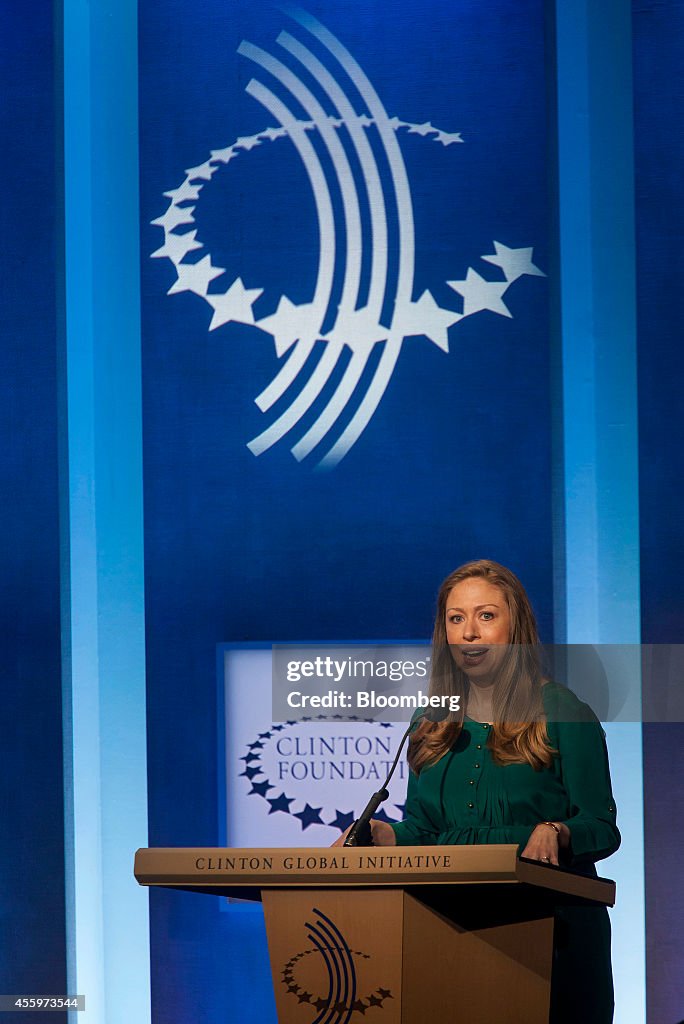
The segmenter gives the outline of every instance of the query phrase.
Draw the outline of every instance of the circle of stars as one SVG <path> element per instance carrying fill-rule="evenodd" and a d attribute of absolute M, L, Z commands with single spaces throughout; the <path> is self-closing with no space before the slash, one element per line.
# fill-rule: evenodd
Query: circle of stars
<path fill-rule="evenodd" d="M 204 246 L 197 236 L 194 213 L 201 193 L 221 166 L 267 142 L 291 136 L 291 129 L 282 125 L 237 138 L 231 145 L 211 151 L 208 160 L 185 170 L 185 177 L 178 187 L 163 193 L 171 201 L 166 211 L 150 223 L 164 230 L 164 244 L 150 255 L 170 259 L 177 273 L 167 293 L 191 292 L 203 298 L 212 309 L 209 332 L 232 322 L 254 327 L 271 336 L 279 361 L 292 346 L 300 346 L 299 355 L 294 357 L 289 369 L 298 372 L 298 359 L 304 359 L 318 341 L 328 344 L 327 356 L 336 359 L 345 347 L 351 350 L 354 372 L 345 378 L 347 385 L 357 386 L 360 368 L 365 367 L 375 346 L 383 343 L 390 354 L 408 338 L 424 337 L 448 354 L 450 328 L 468 316 L 485 311 L 506 317 L 513 316 L 502 297 L 513 281 L 524 274 L 545 276 L 531 261 L 532 248 L 513 249 L 494 241 L 495 253 L 481 256 L 483 260 L 503 271 L 504 280 L 490 280 L 468 266 L 465 278 L 445 282 L 462 298 L 462 310 L 441 305 L 427 288 L 416 298 L 412 289 L 395 302 L 389 327 L 380 322 L 381 313 L 377 308 L 339 305 L 333 326 L 322 333 L 327 314 L 312 302 L 296 305 L 283 293 L 275 311 L 256 320 L 253 307 L 265 290 L 260 287 L 247 287 L 239 275 L 224 289 L 214 283 L 227 271 L 213 264 L 211 255 L 196 256 Z M 402 131 L 448 146 L 464 142 L 459 132 L 445 132 L 427 121 L 419 124 L 386 117 L 381 121 L 365 114 L 356 113 L 344 118 L 321 117 L 317 120 L 297 121 L 297 133 L 319 131 L 324 137 L 332 132 L 365 133 L 374 129 L 382 135 L 385 130 Z M 257 456 L 282 437 L 280 420 L 246 445 Z M 322 419 L 309 431 L 290 449 L 298 462 L 310 453 Z M 358 433 L 343 450 L 332 449 L 319 465 L 324 469 L 336 465 L 358 438 Z M 255 402 L 263 413 L 270 407 L 271 390 L 279 379 L 283 368 Z M 371 416 L 384 393 L 387 382 L 375 391 Z M 330 428 L 330 402 L 323 416 L 326 434 Z M 340 416 L 339 408 L 332 419 Z"/>
<path fill-rule="evenodd" d="M 378 723 L 372 718 L 361 719 L 356 716 L 345 716 L 337 714 L 332 716 L 320 715 L 314 717 L 304 716 L 299 721 L 291 720 L 284 723 L 273 724 L 267 731 L 258 734 L 257 739 L 246 746 L 247 753 L 238 759 L 244 763 L 244 770 L 238 774 L 249 782 L 251 787 L 247 795 L 258 795 L 269 805 L 268 815 L 280 812 L 290 815 L 300 821 L 302 832 L 312 825 L 326 825 L 344 831 L 356 818 L 355 812 L 335 809 L 335 817 L 325 822 L 321 816 L 324 807 L 315 807 L 306 802 L 303 807 L 297 808 L 295 797 L 288 797 L 283 790 L 277 797 L 273 792 L 276 788 L 265 775 L 260 763 L 265 745 L 276 734 L 301 723 L 316 721 L 329 721 L 333 720 L 358 721 L 390 728 L 390 723 Z M 387 814 L 384 808 L 379 808 L 375 813 L 374 817 L 389 823 L 395 823 L 398 819 Z M 404 805 L 395 805 L 403 812 Z"/>
<path fill-rule="evenodd" d="M 178 187 L 163 194 L 171 201 L 165 213 L 150 222 L 164 230 L 164 244 L 150 254 L 154 258 L 166 257 L 173 263 L 177 277 L 166 293 L 194 292 L 205 300 L 213 310 L 209 332 L 232 322 L 257 327 L 273 337 L 277 356 L 281 357 L 297 340 L 304 336 L 343 343 L 352 348 L 369 347 L 388 338 L 390 330 L 375 322 L 369 322 L 365 309 L 357 310 L 325 335 L 320 335 L 320 325 L 309 321 L 310 305 L 296 306 L 283 294 L 275 312 L 257 321 L 252 307 L 265 289 L 258 287 L 248 288 L 239 276 L 223 291 L 209 291 L 210 285 L 225 274 L 225 269 L 213 265 L 210 254 L 188 264 L 185 257 L 205 247 L 197 238 L 197 229 L 187 230 L 195 222 L 194 211 L 201 192 L 220 168 L 255 147 L 288 136 L 285 127 L 269 127 L 250 136 L 238 137 L 232 145 L 211 151 L 210 157 L 199 165 L 186 169 L 184 179 Z M 504 280 L 488 280 L 469 266 L 465 278 L 446 283 L 463 298 L 463 312 L 441 307 L 428 290 L 395 312 L 392 333 L 400 331 L 404 337 L 425 336 L 445 352 L 449 351 L 448 329 L 459 321 L 476 313 L 487 311 L 506 317 L 512 316 L 503 299 L 504 294 L 513 282 L 523 275 L 546 276 L 532 261 L 532 248 L 510 248 L 495 240 L 495 252 L 480 258 L 503 271 Z M 448 146 L 463 142 L 461 134 L 445 132 L 428 122 L 416 124 L 393 117 L 387 123 L 396 132 L 402 130 Z M 357 115 L 357 125 L 367 130 L 377 124 L 368 115 Z M 348 123 L 340 118 L 328 118 L 329 125 L 336 129 L 349 128 Z M 315 131 L 320 127 L 315 121 L 302 121 L 304 131 Z"/>
<path fill-rule="evenodd" d="M 281 983 L 286 987 L 287 993 L 293 995 L 300 1004 L 309 1003 L 319 1015 L 324 1009 L 339 1014 L 347 1012 L 357 1012 L 363 1015 L 370 1009 L 374 1007 L 382 1007 L 385 1000 L 394 998 L 390 989 L 379 987 L 373 992 L 349 1004 L 341 1001 L 334 1003 L 329 999 L 316 995 L 297 983 L 295 976 L 295 967 L 300 960 L 313 954 L 320 953 L 318 949 L 307 949 L 296 954 L 287 961 L 285 967 L 281 973 Z M 353 956 L 364 959 L 370 959 L 370 955 L 358 950 L 351 950 Z M 330 947 L 330 951 L 344 952 L 341 947 Z"/>

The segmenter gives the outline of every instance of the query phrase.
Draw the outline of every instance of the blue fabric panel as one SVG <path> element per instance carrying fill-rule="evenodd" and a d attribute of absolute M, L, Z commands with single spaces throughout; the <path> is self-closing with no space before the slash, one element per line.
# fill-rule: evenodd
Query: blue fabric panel
<path fill-rule="evenodd" d="M 66 959 L 64 918 L 63 789 L 61 734 L 60 574 L 58 467 L 58 365 L 57 288 L 60 263 L 59 128 L 52 4 L 32 5 L 5 5 L 0 43 L 0 127 L 5 197 L 0 209 L 0 235 L 3 240 L 0 365 L 0 603 L 2 723 L 0 774 L 3 780 L 0 851 L 1 894 L 0 901 L 0 992 L 61 993 L 66 992 Z M 9 1012 L 5 1020 L 37 1021 L 41 1014 Z M 66 1020 L 66 1015 L 55 1013 L 55 1022 Z"/>
<path fill-rule="evenodd" d="M 684 6 L 681 2 L 640 0 L 634 3 L 634 75 L 635 105 L 639 367 L 640 500 L 642 513 L 641 564 L 644 643 L 681 642 L 684 617 L 684 452 L 680 440 L 684 426 L 684 412 L 680 398 L 684 382 L 684 362 L 681 357 L 681 338 L 684 332 L 684 309 L 679 301 L 681 240 L 684 235 L 684 205 L 681 200 L 681 183 L 684 170 L 684 136 L 680 116 L 684 111 L 684 83 L 679 73 L 684 25 Z"/>
<path fill-rule="evenodd" d="M 679 297 L 681 289 L 681 247 L 684 234 L 684 206 L 680 195 L 684 168 L 684 84 L 681 73 L 681 55 L 684 36 L 684 4 L 670 0 L 635 0 L 633 7 L 634 43 L 636 208 L 639 354 L 642 637 L 645 643 L 681 643 L 684 626 L 684 460 L 681 438 L 684 430 L 684 411 L 681 400 L 684 377 L 681 342 L 684 331 L 684 312 Z M 644 803 L 647 945 L 647 1021 L 678 1021 L 684 1018 L 684 965 L 681 954 L 684 939 L 684 907 L 680 885 L 676 885 L 684 830 L 684 790 L 681 752 L 684 748 L 684 725 L 644 725 Z"/>

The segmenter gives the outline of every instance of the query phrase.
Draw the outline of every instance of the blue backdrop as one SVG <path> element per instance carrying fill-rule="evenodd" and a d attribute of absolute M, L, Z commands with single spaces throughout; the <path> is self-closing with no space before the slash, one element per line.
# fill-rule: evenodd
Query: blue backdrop
<path fill-rule="evenodd" d="M 191 27 L 186 3 L 140 6 L 142 281 L 146 591 L 150 757 L 150 845 L 216 843 L 216 643 L 244 641 L 429 637 L 438 581 L 469 557 L 492 557 L 522 572 L 549 639 L 553 620 L 551 569 L 551 413 L 547 294 L 548 242 L 546 49 L 541 2 L 398 5 L 314 3 L 308 9 L 348 51 L 349 60 L 323 31 L 265 4 L 202 2 L 193 8 Z M 158 1019 L 183 1021 L 192 1002 L 194 1019 L 263 1020 L 272 1012 L 260 920 L 250 916 L 229 923 L 212 902 L 155 893 L 152 905 L 152 966 Z M 264 451 L 246 447 L 291 406 L 338 344 L 336 363 L 326 384 L 289 433 Z M 326 458 L 356 415 L 398 336 L 401 350 L 381 400 L 360 437 L 332 467 Z M 364 363 L 348 403 L 309 455 L 296 448 L 350 376 L 357 356 Z M 301 358 L 302 371 L 266 413 L 254 403 L 290 359 Z M 380 220 L 386 224 L 386 269 L 374 316 L 377 262 L 384 258 Z M 384 121 L 359 74 L 354 75 L 351 57 L 363 69 L 386 112 Z M 321 318 L 311 321 L 324 275 L 330 275 Z M 308 69 L 293 56 L 297 44 L 308 50 Z M 352 103 L 352 117 L 334 87 Z"/>
<path fill-rule="evenodd" d="M 3 813 L 0 990 L 66 991 L 68 959 L 97 1013 L 118 1024 L 148 1000 L 146 896 L 131 879 L 130 853 L 136 844 L 210 844 L 218 841 L 216 647 L 221 642 L 427 637 L 437 582 L 459 561 L 487 554 L 519 570 L 539 614 L 544 640 L 565 621 L 569 637 L 634 640 L 640 579 L 644 640 L 677 641 L 682 620 L 681 379 L 678 247 L 682 231 L 679 42 L 683 28 L 681 0 L 634 0 L 634 64 L 624 3 L 431 3 L 421 6 L 314 2 L 309 9 L 329 33 L 264 3 L 139 0 L 140 61 L 136 63 L 135 0 L 67 1 L 6 10 L 0 65 L 5 179 L 0 418 L 3 745 Z M 153 1014 L 163 1021 L 273 1018 L 263 932 L 258 914 L 220 914 L 214 900 L 155 893 L 152 900 Z M 649 1021 L 681 1020 L 681 902 L 673 890 L 682 838 L 681 727 L 644 728 Z M 637 454 L 631 338 L 631 201 L 636 195 L 641 566 L 632 550 L 638 524 L 631 465 Z M 150 835 L 146 836 L 140 457 L 144 452 Z M 139 423 L 137 125 L 139 67 L 144 438 Z M 624 834 L 639 834 L 641 809 L 628 767 L 615 775 L 635 802 L 619 801 Z M 64 774 L 62 712 L 71 760 L 71 699 L 79 725 L 78 772 Z M 634 71 L 636 192 L 631 183 L 632 143 L 623 116 L 631 99 Z M 619 765 L 636 765 L 632 734 L 610 748 Z M 67 315 L 64 331 L 62 206 L 66 190 Z M 78 865 L 69 847 L 65 877 L 63 831 L 83 841 Z M 548 316 L 548 294 L 561 291 L 560 317 Z M 62 107 L 69 179 L 62 172 Z M 638 964 L 622 994 L 641 985 Z M 74 686 L 71 640 L 81 659 Z M 62 399 L 68 360 L 69 416 Z M 83 912 L 74 928 L 74 894 Z"/>
<path fill-rule="evenodd" d="M 289 449 L 303 428 L 256 458 L 246 446 L 270 421 L 253 402 L 279 370 L 272 336 L 235 321 L 208 332 L 212 308 L 191 290 L 167 295 L 179 276 L 169 259 L 148 259 L 164 242 L 162 228 L 148 223 L 171 209 L 163 194 L 184 182 L 184 168 L 200 165 L 220 146 L 263 129 L 273 120 L 243 90 L 255 67 L 235 52 L 244 38 L 272 49 L 279 28 L 298 26 L 270 7 L 204 3 L 196 12 L 195 29 L 188 39 L 180 6 L 141 5 L 141 123 L 146 535 L 149 614 L 181 614 L 198 598 L 222 623 L 216 639 L 427 634 L 436 582 L 459 560 L 486 553 L 523 570 L 548 634 L 551 622 L 549 598 L 549 360 L 545 281 L 521 276 L 504 296 L 511 318 L 485 309 L 450 328 L 448 355 L 424 337 L 408 337 L 374 418 L 344 460 L 329 474 L 314 472 L 317 456 L 298 465 Z M 513 13 L 502 3 L 497 9 L 436 4 L 418 14 L 399 6 L 388 23 L 373 6 L 355 12 L 353 22 L 339 6 L 318 11 L 369 72 L 390 114 L 462 132 L 464 143 L 446 146 L 405 129 L 397 132 L 411 183 L 416 229 L 415 301 L 428 286 L 440 304 L 457 314 L 464 301 L 445 281 L 465 279 L 469 267 L 492 282 L 504 282 L 503 270 L 478 258 L 494 252 L 493 239 L 513 247 L 534 246 L 537 265 L 547 266 L 545 73 L 541 5 L 531 3 Z M 206 247 L 184 259 L 229 268 L 215 287 L 225 289 L 240 274 L 249 289 L 263 288 L 252 312 L 262 320 L 274 312 L 283 294 L 299 304 L 311 297 L 319 253 L 312 199 L 295 148 L 287 139 L 240 151 L 207 182 L 200 197 L 175 208 L 195 219 L 172 230 L 174 238 L 192 227 Z M 457 40 L 455 61 L 432 53 L 433 38 Z M 390 267 L 397 262 L 397 241 L 389 237 Z M 405 75 L 406 61 L 415 64 L 415 74 Z"/>

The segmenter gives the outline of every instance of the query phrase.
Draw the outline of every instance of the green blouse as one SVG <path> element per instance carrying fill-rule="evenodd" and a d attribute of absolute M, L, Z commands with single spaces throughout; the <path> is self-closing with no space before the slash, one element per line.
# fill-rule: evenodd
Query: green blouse
<path fill-rule="evenodd" d="M 561 864 L 596 876 L 594 862 L 612 854 L 620 845 L 604 732 L 592 710 L 565 687 L 549 682 L 542 690 L 550 743 L 557 752 L 549 769 L 534 770 L 528 763 L 499 766 L 493 760 L 487 744 L 491 726 L 468 719 L 451 750 L 432 766 L 410 775 L 404 820 L 392 826 L 398 845 L 517 843 L 521 854 L 536 824 L 546 820 L 564 822 L 570 830 L 570 848 L 561 855 Z M 564 906 L 556 907 L 550 1021 L 554 1024 L 610 1024 L 613 1020 L 613 994 L 610 923 L 605 907 Z"/>
<path fill-rule="evenodd" d="M 621 843 L 616 823 L 616 809 L 611 787 L 604 731 L 592 710 L 565 687 L 549 682 L 542 690 L 550 744 L 559 752 L 549 769 L 536 770 L 527 763 L 500 766 L 494 762 L 487 744 L 491 726 L 467 719 L 453 748 L 434 764 L 409 778 L 404 820 L 393 825 L 398 845 L 518 843 L 521 853 L 536 825 L 546 819 L 566 823 L 572 840 L 566 863 L 594 862 L 612 854 Z"/>

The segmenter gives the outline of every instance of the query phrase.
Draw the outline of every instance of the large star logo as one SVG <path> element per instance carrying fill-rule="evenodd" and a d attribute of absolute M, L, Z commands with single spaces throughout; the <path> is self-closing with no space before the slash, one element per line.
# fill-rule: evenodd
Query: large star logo
<path fill-rule="evenodd" d="M 404 137 L 415 137 L 457 152 L 464 140 L 458 131 L 445 131 L 428 120 L 410 122 L 388 114 L 369 77 L 339 40 L 311 16 L 297 9 L 289 13 L 303 32 L 295 43 L 286 31 L 278 37 L 280 59 L 243 39 L 237 52 L 250 63 L 253 72 L 245 91 L 278 122 L 210 152 L 209 158 L 187 169 L 180 184 L 164 193 L 170 204 L 152 223 L 164 231 L 164 242 L 151 256 L 169 258 L 177 274 L 167 294 L 190 292 L 202 297 L 211 309 L 209 331 L 249 327 L 272 339 L 275 361 L 273 379 L 254 399 L 264 416 L 277 407 L 265 429 L 246 444 L 257 458 L 297 430 L 302 434 L 288 444 L 298 463 L 327 447 L 317 466 L 330 470 L 344 458 L 367 428 L 387 388 L 406 339 L 426 339 L 447 355 L 452 349 L 452 334 L 467 317 L 488 312 L 512 318 L 504 295 L 522 277 L 545 276 L 533 260 L 533 247 L 511 247 L 499 241 L 480 259 L 503 274 L 503 280 L 490 279 L 471 266 L 447 283 L 459 297 L 445 305 L 434 297 L 444 293 L 444 281 L 436 280 L 427 288 L 418 287 L 413 199 L 402 147 Z M 213 265 L 210 254 L 198 257 L 204 245 L 193 228 L 196 209 L 214 183 L 214 177 L 259 148 L 292 144 L 306 171 L 318 217 L 318 271 L 312 296 L 297 304 L 283 293 L 275 300 L 266 285 L 236 277 L 228 287 L 213 284 L 225 271 Z M 314 136 L 328 152 L 323 165 L 311 140 Z M 399 265 L 390 273 L 389 238 Z M 389 178 L 383 185 L 379 166 L 389 167 Z M 271 90 L 272 78 L 279 80 L 279 99 Z M 341 195 L 341 209 L 332 202 L 332 193 Z M 341 295 L 333 291 L 334 280 L 341 279 Z M 327 97 L 328 113 L 316 94 Z M 371 278 L 364 287 L 362 267 Z M 356 93 L 349 92 L 349 82 L 356 82 Z M 360 214 L 367 202 L 368 216 Z"/>

